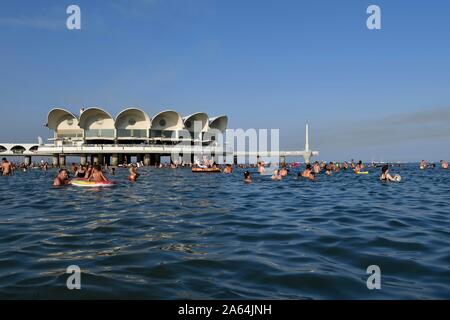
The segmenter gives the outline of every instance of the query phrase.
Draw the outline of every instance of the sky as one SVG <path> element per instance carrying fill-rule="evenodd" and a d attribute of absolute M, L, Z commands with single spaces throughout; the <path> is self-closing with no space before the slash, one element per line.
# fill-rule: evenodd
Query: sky
<path fill-rule="evenodd" d="M 405 161 L 450 159 L 450 2 L 445 0 L 416 1 L 398 0 L 381 1 L 345 0 L 340 1 L 266 0 L 104 0 L 77 1 L 51 0 L 30 1 L 2 1 L 0 15 L 0 142 L 36 142 L 38 135 L 48 139 L 52 133 L 43 127 L 48 112 L 53 106 L 63 107 L 76 113 L 81 107 L 100 106 L 116 116 L 125 106 L 139 106 L 152 115 L 165 109 L 175 109 L 184 116 L 200 110 L 211 116 L 228 114 L 230 128 L 279 128 L 281 150 L 302 150 L 304 146 L 304 124 L 310 123 L 310 148 L 320 151 L 320 159 L 331 160 L 362 159 L 368 161 Z M 66 7 L 76 3 L 81 9 L 81 30 L 67 30 L 66 25 Z M 368 6 L 373 4 L 381 8 L 381 30 L 369 30 L 366 25 Z"/>

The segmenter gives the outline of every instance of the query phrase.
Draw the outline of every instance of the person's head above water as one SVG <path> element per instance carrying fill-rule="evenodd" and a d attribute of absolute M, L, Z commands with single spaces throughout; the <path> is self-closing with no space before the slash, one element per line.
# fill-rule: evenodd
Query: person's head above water
<path fill-rule="evenodd" d="M 101 169 L 100 165 L 95 164 L 93 167 L 94 171 L 101 171 Z"/>
<path fill-rule="evenodd" d="M 389 167 L 390 166 L 386 164 L 386 166 L 385 164 L 382 168 L 382 173 L 384 174 L 388 171 Z"/>
<path fill-rule="evenodd" d="M 58 177 L 63 180 L 69 179 L 68 178 L 68 171 L 65 169 L 60 169 L 58 172 Z"/>
<path fill-rule="evenodd" d="M 245 171 L 244 174 L 244 178 L 246 179 L 250 178 L 250 172 L 249 171 Z"/>
<path fill-rule="evenodd" d="M 7 160 L 4 156 L 4 158 L 2 158 L 2 162 L 7 162 Z"/>
<path fill-rule="evenodd" d="M 311 169 L 311 164 L 308 163 L 306 166 L 306 169 L 309 170 Z"/>

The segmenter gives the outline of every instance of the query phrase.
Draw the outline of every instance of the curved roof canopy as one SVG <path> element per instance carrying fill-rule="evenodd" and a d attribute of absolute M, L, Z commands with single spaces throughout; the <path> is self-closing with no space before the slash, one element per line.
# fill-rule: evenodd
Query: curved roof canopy
<path fill-rule="evenodd" d="M 194 126 L 196 122 L 200 123 L 200 128 L 201 132 L 205 132 L 208 130 L 209 126 L 209 119 L 207 114 L 206 113 L 198 112 L 184 118 L 183 117 L 185 128 L 190 131 L 194 131 Z"/>
<path fill-rule="evenodd" d="M 93 107 L 95 108 L 89 108 L 82 112 L 79 121 L 79 126 L 85 130 L 104 129 L 115 129 L 115 122 L 112 116 L 107 112 L 102 109 Z"/>
<path fill-rule="evenodd" d="M 170 110 L 166 110 L 168 111 L 163 111 L 157 114 L 153 119 L 151 123 L 151 126 L 152 130 L 179 130 L 184 129 L 184 126 L 182 118 L 178 112 Z"/>
<path fill-rule="evenodd" d="M 140 109 L 136 108 L 127 108 L 118 114 L 115 121 L 115 129 L 150 129 L 151 125 L 151 120 L 147 113 Z"/>
<path fill-rule="evenodd" d="M 72 130 L 81 129 L 78 125 L 78 118 L 72 113 L 64 109 L 58 108 L 54 108 L 48 113 L 47 120 L 47 127 L 55 131 L 66 130 Z"/>
<path fill-rule="evenodd" d="M 228 118 L 226 115 L 222 115 L 222 116 L 215 117 L 210 119 L 209 127 L 212 129 L 216 129 L 222 132 L 223 132 L 226 130 L 228 123 Z"/>

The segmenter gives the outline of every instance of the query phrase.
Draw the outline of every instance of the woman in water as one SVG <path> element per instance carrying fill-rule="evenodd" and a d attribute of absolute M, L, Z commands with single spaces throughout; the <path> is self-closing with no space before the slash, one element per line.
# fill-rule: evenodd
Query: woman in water
<path fill-rule="evenodd" d="M 441 164 L 441 168 L 444 169 L 448 169 L 448 165 L 449 166 L 447 162 L 445 160 L 441 160 L 440 162 Z"/>
<path fill-rule="evenodd" d="M 280 175 L 281 177 L 285 177 L 287 176 L 289 171 L 287 170 L 286 165 L 283 165 L 280 171 Z"/>
<path fill-rule="evenodd" d="M 77 170 L 75 173 L 75 176 L 78 178 L 85 178 L 86 176 L 86 167 L 83 165 L 81 165 Z"/>
<path fill-rule="evenodd" d="M 392 177 L 389 173 L 389 167 L 387 164 L 382 167 L 382 172 L 380 177 L 380 181 L 385 181 L 387 182 L 392 181 L 396 181 L 394 177 Z"/>
<path fill-rule="evenodd" d="M 100 166 L 98 165 L 94 165 L 93 168 L 91 178 L 90 176 L 89 181 L 93 181 L 97 183 L 107 182 L 109 181 L 104 175 Z"/>

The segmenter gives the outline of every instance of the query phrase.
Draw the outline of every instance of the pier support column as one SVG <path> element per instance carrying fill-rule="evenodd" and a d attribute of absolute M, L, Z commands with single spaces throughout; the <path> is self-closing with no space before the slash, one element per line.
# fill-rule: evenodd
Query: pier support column
<path fill-rule="evenodd" d="M 139 163 L 144 160 L 144 156 L 141 154 L 137 154 L 137 163 Z"/>
<path fill-rule="evenodd" d="M 58 154 L 54 154 L 52 157 L 52 166 L 57 167 L 59 166 L 59 156 Z"/>
<path fill-rule="evenodd" d="M 25 156 L 24 158 L 24 162 L 25 166 L 30 166 L 31 164 L 31 156 Z"/>
<path fill-rule="evenodd" d="M 145 166 L 150 166 L 151 162 L 151 159 L 150 154 L 145 154 L 143 159 L 144 165 Z"/>
<path fill-rule="evenodd" d="M 111 165 L 116 167 L 117 165 L 118 167 L 119 161 L 119 155 L 117 154 L 113 154 L 111 157 Z"/>
<path fill-rule="evenodd" d="M 64 155 L 59 155 L 59 165 L 62 167 L 66 166 L 66 156 Z"/>
<path fill-rule="evenodd" d="M 154 155 L 155 157 L 155 164 L 158 164 L 158 166 L 161 162 L 161 154 L 156 154 Z"/>
<path fill-rule="evenodd" d="M 97 164 L 101 166 L 104 165 L 104 155 L 102 154 L 98 154 L 97 157 L 98 159 Z"/>
<path fill-rule="evenodd" d="M 99 164 L 99 160 L 98 155 L 92 155 L 92 162 L 91 160 L 92 164 L 92 165 Z"/>
<path fill-rule="evenodd" d="M 310 164 L 310 162 L 311 154 L 309 153 L 305 153 L 303 156 L 305 164 Z"/>
<path fill-rule="evenodd" d="M 87 156 L 85 155 L 81 155 L 80 158 L 80 165 L 81 165 L 85 166 L 87 163 Z"/>
<path fill-rule="evenodd" d="M 238 164 L 238 158 L 236 154 L 234 157 L 233 155 L 233 164 L 236 165 Z"/>

